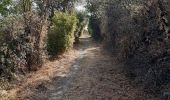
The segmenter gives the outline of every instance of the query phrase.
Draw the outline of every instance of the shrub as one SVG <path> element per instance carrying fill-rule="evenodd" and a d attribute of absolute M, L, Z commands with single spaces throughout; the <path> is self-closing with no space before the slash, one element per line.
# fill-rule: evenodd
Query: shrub
<path fill-rule="evenodd" d="M 97 41 L 101 41 L 103 39 L 101 35 L 101 33 L 99 21 L 98 19 L 93 18 L 93 17 L 92 15 L 89 19 L 88 30 L 89 34 L 91 35 L 93 39 Z"/>
<path fill-rule="evenodd" d="M 3 79 L 6 79 L 10 81 L 11 79 L 15 78 L 15 74 L 17 74 L 19 69 L 22 67 L 23 68 L 23 66 L 21 64 L 21 63 L 26 65 L 26 61 L 25 63 L 21 61 L 25 61 L 23 52 L 19 51 L 17 51 L 17 47 L 19 47 L 19 42 L 21 43 L 23 43 L 23 41 L 21 42 L 21 38 L 19 38 L 19 34 L 20 34 L 19 28 L 22 27 L 17 23 L 20 23 L 18 19 L 19 19 L 19 17 L 13 16 L 9 16 L 7 17 L 2 19 L 0 23 L 0 81 L 3 81 Z M 1 85 L 0 87 L 1 89 Z"/>
<path fill-rule="evenodd" d="M 82 34 L 83 34 L 85 26 L 86 26 L 86 12 L 79 12 L 75 15 L 77 16 L 78 23 L 77 21 L 77 26 L 76 30 L 74 34 L 75 38 L 75 43 L 79 43 L 79 39 Z"/>
<path fill-rule="evenodd" d="M 98 25 L 101 33 L 104 38 L 103 42 L 106 43 L 103 45 L 109 47 L 106 49 L 112 52 L 119 62 L 124 63 L 124 68 L 127 76 L 132 79 L 139 85 L 151 92 L 158 92 L 165 84 L 170 83 L 170 47 L 169 34 L 169 24 L 168 20 L 170 17 L 169 13 L 167 13 L 169 8 L 167 4 L 167 0 L 156 0 L 158 1 L 150 0 L 141 0 L 134 2 L 128 2 L 124 3 L 124 1 L 116 0 L 107 0 L 108 3 L 112 2 L 112 5 L 108 5 L 106 8 L 103 4 L 103 8 L 99 7 L 95 4 L 101 3 L 92 0 L 91 7 L 97 8 L 92 10 L 92 14 L 95 18 L 95 20 L 100 17 L 100 20 L 96 21 L 100 23 L 94 23 L 94 19 L 90 19 L 91 20 L 92 29 L 90 26 L 90 31 L 94 36 L 94 28 Z M 131 6 L 123 7 L 122 5 L 126 6 L 127 4 Z M 99 1 L 101 0 L 96 0 Z"/>
<path fill-rule="evenodd" d="M 50 29 L 48 36 L 47 50 L 49 54 L 49 55 L 53 55 L 53 56 L 66 51 L 73 46 L 74 38 L 74 32 L 76 28 L 77 18 L 76 20 L 76 15 L 62 12 L 58 12 L 58 14 L 57 12 L 53 18 L 52 23 L 53 21 L 53 25 Z"/>

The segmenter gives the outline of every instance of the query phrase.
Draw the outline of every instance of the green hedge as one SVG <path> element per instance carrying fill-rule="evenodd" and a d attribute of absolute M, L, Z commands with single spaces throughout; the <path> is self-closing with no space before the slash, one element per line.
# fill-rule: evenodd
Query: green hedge
<path fill-rule="evenodd" d="M 77 23 L 77 27 L 74 35 L 75 37 L 75 43 L 79 43 L 79 39 L 80 37 L 83 33 L 86 23 L 85 16 L 86 18 L 86 13 L 84 12 L 77 12 L 77 14 L 76 14 L 78 22 Z"/>
<path fill-rule="evenodd" d="M 91 15 L 89 19 L 88 30 L 89 33 L 95 41 L 102 41 L 103 39 L 103 37 L 101 35 L 100 25 L 99 27 L 100 23 L 99 19 L 97 19 L 92 16 Z"/>
<path fill-rule="evenodd" d="M 48 36 L 47 50 L 49 54 L 49 55 L 53 55 L 53 56 L 66 51 L 73 46 L 74 38 L 74 32 L 76 29 L 77 19 L 75 14 L 71 14 L 62 12 L 58 12 L 58 14 L 57 12 L 53 18 L 52 23 L 53 21 L 53 25 L 50 29 Z"/>

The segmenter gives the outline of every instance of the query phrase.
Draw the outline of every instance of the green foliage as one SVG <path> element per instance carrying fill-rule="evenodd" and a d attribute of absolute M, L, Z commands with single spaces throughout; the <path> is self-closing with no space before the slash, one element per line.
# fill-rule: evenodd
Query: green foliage
<path fill-rule="evenodd" d="M 0 44 L 3 37 L 4 33 L 3 35 L 3 32 L 0 32 Z"/>
<path fill-rule="evenodd" d="M 66 51 L 73 46 L 74 38 L 74 32 L 76 28 L 76 26 L 77 20 L 75 15 L 74 14 L 70 14 L 61 12 L 57 12 L 53 18 L 53 25 L 50 30 L 48 36 L 47 50 L 49 53 L 49 55 L 56 55 L 65 51 Z"/>
<path fill-rule="evenodd" d="M 101 41 L 102 39 L 101 33 L 99 25 L 99 23 L 98 19 L 95 19 L 92 15 L 89 19 L 88 30 L 89 34 L 91 35 L 93 39 L 97 41 Z"/>
<path fill-rule="evenodd" d="M 49 54 L 58 54 L 58 53 L 69 49 L 73 44 L 74 37 L 74 33 L 76 26 L 77 18 L 76 20 L 76 15 L 72 14 L 73 10 L 74 4 L 76 0 L 0 0 L 0 84 L 2 79 L 9 80 L 14 77 L 21 74 L 25 74 L 30 71 L 35 70 L 40 67 L 46 57 L 44 46 L 47 44 L 46 39 L 47 30 L 49 26 L 47 25 L 51 25 L 51 19 L 53 18 L 53 26 L 50 28 L 48 36 L 49 36 L 48 44 L 48 48 Z M 70 13 L 58 13 L 53 17 L 56 11 L 58 12 L 61 11 L 65 12 L 67 11 Z M 0 87 L 1 89 L 1 84 Z"/>
<path fill-rule="evenodd" d="M 79 20 L 78 24 L 84 23 L 83 22 L 84 20 L 86 15 L 84 15 L 86 14 L 82 12 L 78 12 L 77 15 L 77 19 Z"/>
<path fill-rule="evenodd" d="M 7 14 L 8 8 L 9 4 L 10 6 L 11 0 L 1 0 L 0 3 L 0 14 L 4 15 Z"/>
<path fill-rule="evenodd" d="M 78 20 L 77 25 L 76 31 L 74 35 L 75 37 L 75 43 L 78 43 L 79 41 L 80 36 L 82 35 L 85 27 L 87 23 L 85 22 L 87 22 L 86 19 L 86 12 L 78 12 L 76 15 Z"/>
<path fill-rule="evenodd" d="M 20 51 L 16 51 L 17 49 L 17 45 L 18 47 L 19 42 L 22 43 L 23 43 L 23 41 L 21 42 L 18 35 L 19 34 L 19 30 L 18 30 L 20 26 L 16 23 L 18 23 L 18 20 L 22 19 L 21 18 L 14 16 L 10 16 L 3 18 L 0 23 L 0 28 L 1 26 L 0 31 L 0 82 L 2 78 L 8 78 L 8 80 L 12 80 L 10 79 L 15 77 L 12 75 L 17 71 L 20 66 L 19 66 L 23 60 L 22 58 L 22 61 L 18 55 L 21 53 L 22 54 L 24 53 Z M 21 60 L 18 60 L 19 59 Z"/>
<path fill-rule="evenodd" d="M 89 25 L 89 32 L 92 33 L 92 36 L 96 36 L 97 30 L 101 31 L 102 36 L 104 39 L 103 43 L 105 44 L 106 49 L 111 51 L 117 59 L 118 61 L 122 62 L 126 62 L 124 66 L 125 69 L 129 75 L 128 76 L 135 80 L 136 83 L 142 84 L 145 88 L 150 90 L 154 92 L 159 90 L 163 84 L 170 83 L 169 78 L 170 74 L 170 65 L 169 67 L 170 58 L 169 53 L 170 55 L 169 48 L 170 43 L 168 34 L 168 41 L 166 38 L 166 34 L 170 32 L 169 29 L 169 24 L 168 17 L 170 16 L 167 12 L 169 7 L 166 0 L 87 0 L 89 4 L 87 7 L 91 14 Z M 169 60 L 163 60 L 167 58 Z M 164 19 L 164 21 L 161 20 Z"/>

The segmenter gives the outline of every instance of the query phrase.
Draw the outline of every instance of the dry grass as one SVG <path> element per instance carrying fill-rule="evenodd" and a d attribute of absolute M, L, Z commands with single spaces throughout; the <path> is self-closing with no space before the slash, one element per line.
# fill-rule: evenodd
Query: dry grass
<path fill-rule="evenodd" d="M 113 57 L 109 54 L 103 51 L 98 45 L 93 43 L 91 39 L 83 37 L 81 40 L 80 45 L 76 47 L 76 50 L 73 50 L 63 55 L 60 59 L 52 61 L 47 61 L 41 69 L 36 72 L 30 74 L 23 82 L 19 83 L 17 87 L 9 91 L 7 96 L 1 100 L 161 100 L 153 96 L 145 93 L 141 90 L 133 86 L 125 76 L 121 69 L 121 65 L 116 65 L 113 60 Z"/>
<path fill-rule="evenodd" d="M 78 53 L 76 50 L 72 50 L 68 52 L 61 56 L 60 56 L 58 60 L 50 61 L 48 61 L 42 66 L 43 67 L 36 72 L 33 72 L 26 76 L 25 80 L 21 81 L 23 82 L 18 83 L 16 87 L 8 91 L 8 95 L 5 95 L 7 96 L 0 98 L 3 100 L 18 100 L 18 98 L 21 98 L 25 96 L 29 95 L 33 92 L 30 91 L 30 88 L 35 88 L 37 85 L 42 84 L 43 81 L 50 81 L 50 78 L 54 76 L 56 75 L 54 74 L 61 75 L 59 74 L 64 73 L 68 71 L 70 65 L 74 60 L 77 57 Z M 19 96 L 18 94 L 21 94 L 20 97 Z"/>

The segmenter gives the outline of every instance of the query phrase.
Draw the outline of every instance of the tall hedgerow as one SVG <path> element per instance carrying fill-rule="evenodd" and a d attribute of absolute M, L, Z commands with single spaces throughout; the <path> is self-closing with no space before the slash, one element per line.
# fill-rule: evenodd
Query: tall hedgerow
<path fill-rule="evenodd" d="M 77 19 L 75 14 L 70 14 L 66 12 L 57 12 L 53 18 L 52 20 L 53 24 L 51 28 L 50 29 L 48 36 L 48 39 L 47 50 L 49 54 L 49 55 L 53 55 L 53 56 L 66 51 L 73 46 L 74 38 L 74 32 L 76 29 Z"/>
<path fill-rule="evenodd" d="M 92 16 L 91 15 L 89 19 L 88 30 L 89 34 L 91 35 L 93 39 L 97 41 L 101 41 L 103 38 L 101 35 L 101 31 L 99 21 L 99 19 L 96 19 Z"/>
<path fill-rule="evenodd" d="M 77 23 L 77 27 L 74 35 L 75 37 L 75 43 L 79 43 L 79 39 L 82 34 L 83 34 L 85 27 L 87 23 L 87 19 L 86 16 L 87 12 L 77 12 L 77 14 L 76 14 L 78 22 Z"/>

